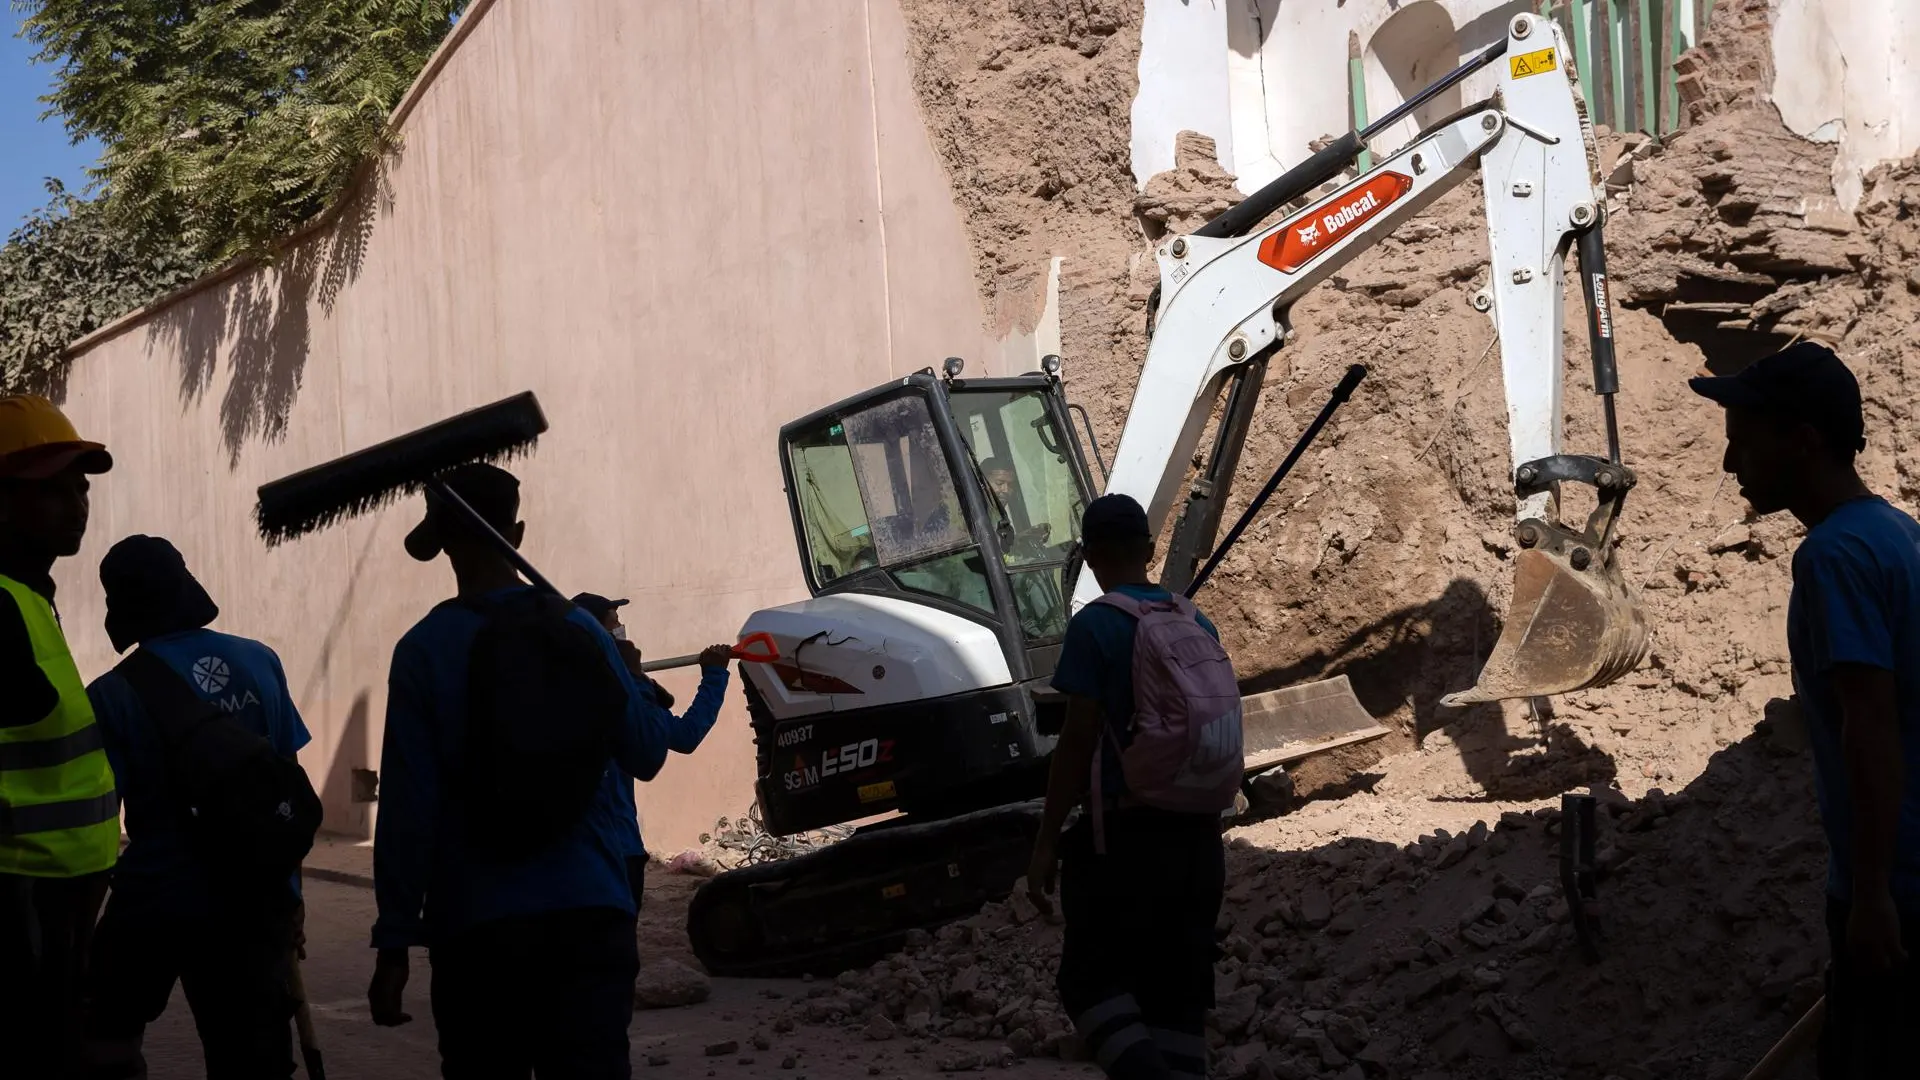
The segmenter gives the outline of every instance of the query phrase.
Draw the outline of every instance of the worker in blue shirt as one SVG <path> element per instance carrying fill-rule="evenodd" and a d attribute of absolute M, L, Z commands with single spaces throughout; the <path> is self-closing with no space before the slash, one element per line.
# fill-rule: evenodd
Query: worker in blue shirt
<path fill-rule="evenodd" d="M 512 563 L 437 499 L 429 498 L 426 519 L 406 538 L 409 554 L 425 562 L 445 553 L 457 579 L 457 599 L 434 608 L 396 644 L 390 672 L 375 853 L 376 920 L 371 941 L 379 953 L 368 999 L 377 1025 L 406 1023 L 402 1000 L 410 947 L 427 947 L 432 961 L 431 1001 L 445 1077 L 627 1077 L 633 984 L 639 967 L 635 928 L 636 904 L 624 859 L 641 849 L 630 780 L 652 780 L 671 749 L 693 750 L 706 732 L 671 716 L 635 683 L 605 630 L 588 613 L 569 606 L 567 621 L 590 630 L 623 694 L 623 716 L 588 806 L 558 837 L 524 859 L 490 858 L 487 838 L 471 826 L 477 809 L 463 800 L 462 769 L 469 745 L 468 654 L 487 619 L 471 603 L 503 602 L 529 592 Z M 517 546 L 522 537 L 518 480 L 496 466 L 471 464 L 444 475 L 448 487 L 500 535 Z"/>
<path fill-rule="evenodd" d="M 231 895 L 213 883 L 183 830 L 180 805 L 171 792 L 160 729 L 127 679 L 112 671 L 93 682 L 87 690 L 122 794 L 128 845 L 113 873 L 111 895 L 97 932 L 92 965 L 88 1041 L 93 1062 L 126 1070 L 112 1075 L 144 1075 L 139 1048 L 143 1029 L 162 1014 L 176 982 L 183 984 L 211 1080 L 292 1076 L 295 1067 L 288 1023 L 293 1011 L 288 966 L 299 937 L 298 881 L 288 881 L 279 903 Z M 311 738 L 288 692 L 286 677 L 275 651 L 260 642 L 207 629 L 220 611 L 170 541 L 136 534 L 112 546 L 100 565 L 109 640 L 119 652 L 137 646 L 162 658 L 196 693 L 291 760 Z"/>
<path fill-rule="evenodd" d="M 1912 1076 L 1920 1054 L 1920 877 L 1920 523 L 1869 490 L 1855 469 L 1855 456 L 1866 444 L 1859 382 L 1826 346 L 1802 341 L 1753 363 L 1734 376 L 1691 380 L 1694 391 L 1724 406 L 1727 443 L 1723 464 L 1757 515 L 1790 511 L 1808 530 L 1793 558 L 1786 631 L 1796 693 L 1808 723 L 1818 802 L 1830 850 L 1826 893 L 1831 957 L 1819 1056 L 1822 1080 Z"/>
<path fill-rule="evenodd" d="M 713 645 L 700 653 L 701 680 L 693 701 L 680 717 L 676 728 L 682 741 L 691 736 L 692 743 L 681 742 L 669 747 L 677 753 L 691 753 L 716 720 L 729 679 L 728 665 L 733 650 L 727 645 Z M 573 597 L 573 604 L 597 620 L 614 640 L 620 656 L 641 689 L 649 693 L 662 709 L 671 710 L 676 701 L 671 693 L 644 672 L 642 656 L 637 646 L 631 642 L 618 611 L 630 601 L 584 592 Z M 650 857 L 642 843 L 638 849 L 628 854 L 626 860 L 630 882 L 637 905 L 644 903 L 645 869 Z M 630 802 L 633 794 L 630 785 L 624 790 Z"/>

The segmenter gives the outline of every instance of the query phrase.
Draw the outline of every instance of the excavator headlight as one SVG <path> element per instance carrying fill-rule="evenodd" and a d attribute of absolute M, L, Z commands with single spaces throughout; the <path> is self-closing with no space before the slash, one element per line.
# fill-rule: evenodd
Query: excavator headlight
<path fill-rule="evenodd" d="M 946 358 L 943 365 L 945 379 L 952 380 L 959 377 L 964 367 L 964 359 L 955 356 Z"/>
<path fill-rule="evenodd" d="M 1047 354 L 1041 359 L 1042 369 L 1047 376 L 1058 377 L 1062 364 L 1061 357 L 1057 354 Z"/>

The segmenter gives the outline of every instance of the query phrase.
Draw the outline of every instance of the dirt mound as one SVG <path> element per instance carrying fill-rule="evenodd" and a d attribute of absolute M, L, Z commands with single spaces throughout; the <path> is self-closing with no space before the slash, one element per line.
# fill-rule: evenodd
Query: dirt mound
<path fill-rule="evenodd" d="M 1470 181 L 1319 289 L 1291 313 L 1299 336 L 1275 357 L 1235 489 L 1244 501 L 1315 412 L 1348 363 L 1367 362 L 1371 376 L 1201 596 L 1253 691 L 1345 672 L 1366 707 L 1401 736 L 1300 777 L 1306 795 L 1338 796 L 1236 831 L 1215 1044 L 1228 1076 L 1738 1076 L 1817 993 L 1821 849 L 1803 755 L 1754 727 L 1791 712 L 1783 619 L 1798 528 L 1789 518 L 1754 521 L 1720 472 L 1721 416 L 1685 387 L 1700 370 L 1729 371 L 1800 336 L 1832 343 L 1860 374 L 1868 410 L 1867 482 L 1911 512 L 1920 490 L 1908 421 L 1917 408 L 1906 355 L 1920 331 L 1920 159 L 1877 170 L 1856 214 L 1841 211 L 1831 192 L 1832 149 L 1795 138 L 1760 91 L 1770 80 L 1766 0 L 1718 4 L 1708 40 L 1680 63 L 1691 126 L 1662 143 L 1603 133 L 1625 453 L 1641 478 L 1620 526 L 1618 558 L 1644 599 L 1655 639 L 1648 664 L 1612 687 L 1563 697 L 1537 715 L 1518 704 L 1442 710 L 1439 696 L 1469 684 L 1498 633 L 1513 552 L 1501 356 L 1490 321 L 1468 304 L 1488 273 L 1479 187 Z M 1127 124 L 1138 52 L 1138 5 L 1107 0 L 1011 0 L 986 6 L 905 0 L 923 108 L 970 224 L 981 284 L 1004 322 L 1023 319 L 1033 277 L 1062 255 L 1061 316 L 1070 392 L 1091 409 L 1105 446 L 1116 440 L 1144 354 L 1153 237 L 1195 227 L 1235 196 L 1203 139 L 1182 140 L 1177 167 L 1137 193 L 1127 170 Z M 1049 987 L 1057 930 L 1017 908 L 993 910 L 803 1004 L 798 1018 L 1003 1040 L 1020 1053 L 1058 1052 L 1071 1041 Z M 1554 884 L 1555 795 L 1589 785 L 1606 796 L 1610 944 L 1601 965 L 1581 964 Z M 1583 329 L 1572 319 L 1566 341 L 1569 450 L 1602 446 Z"/>
<path fill-rule="evenodd" d="M 1299 1078 L 1323 1076 L 1590 1077 L 1738 1077 L 1818 995 L 1822 934 L 1818 884 L 1824 859 L 1796 720 L 1783 702 L 1755 733 L 1715 755 L 1705 772 L 1682 792 L 1633 801 L 1603 791 L 1599 825 L 1601 961 L 1583 964 L 1557 881 L 1560 811 L 1515 812 L 1450 833 L 1442 828 L 1403 846 L 1372 839 L 1341 838 L 1307 850 L 1276 850 L 1239 838 L 1229 847 L 1229 890 L 1219 929 L 1218 1002 L 1209 1029 L 1217 1076 Z M 847 973 L 790 1008 L 785 1022 L 827 1024 L 922 1041 L 918 1049 L 949 1062 L 1079 1053 L 1051 985 L 1059 948 L 1059 927 L 1019 895 L 859 973 Z"/>
<path fill-rule="evenodd" d="M 1511 512 L 1500 351 L 1489 319 L 1469 306 L 1488 268 L 1478 181 L 1469 181 L 1308 297 L 1291 313 L 1299 335 L 1275 357 L 1234 490 L 1246 500 L 1315 412 L 1348 363 L 1367 362 L 1373 373 L 1199 599 L 1221 628 L 1250 692 L 1345 672 L 1368 710 L 1402 734 L 1302 785 L 1344 793 L 1371 759 L 1421 746 L 1425 764 L 1399 778 L 1434 795 L 1529 801 L 1584 783 L 1617 782 L 1630 793 L 1688 778 L 1787 685 L 1782 627 L 1793 523 L 1751 522 L 1720 474 L 1720 416 L 1684 386 L 1703 366 L 1726 370 L 1802 334 L 1833 342 L 1860 369 L 1872 412 L 1867 477 L 1894 498 L 1916 497 L 1901 424 L 1913 405 L 1898 359 L 1916 308 L 1904 266 L 1914 243 L 1905 208 L 1911 169 L 1882 169 L 1857 216 L 1840 211 L 1829 186 L 1832 149 L 1795 138 L 1754 88 L 1768 73 L 1766 3 L 1721 4 L 1705 45 L 1682 64 L 1693 125 L 1662 144 L 1606 134 L 1610 258 L 1616 279 L 1622 445 L 1642 478 L 1619 528 L 1621 565 L 1645 595 L 1655 641 L 1649 664 L 1616 686 L 1558 699 L 1556 713 L 1534 717 L 1515 704 L 1447 711 L 1438 697 L 1471 683 L 1497 634 L 1508 597 Z M 1145 351 L 1145 305 L 1155 280 L 1151 238 L 1193 228 L 1237 196 L 1203 138 L 1182 139 L 1176 168 L 1136 191 L 1127 170 L 1127 111 L 1137 82 L 1138 4 L 1098 0 L 1013 0 L 985 6 L 906 0 L 917 89 L 970 227 L 981 285 L 1003 320 L 1019 321 L 1050 258 L 1062 256 L 1061 317 L 1070 393 L 1090 407 L 1107 447 L 1116 440 Z M 1572 318 L 1566 340 L 1569 449 L 1593 451 L 1603 445 L 1583 330 Z"/>

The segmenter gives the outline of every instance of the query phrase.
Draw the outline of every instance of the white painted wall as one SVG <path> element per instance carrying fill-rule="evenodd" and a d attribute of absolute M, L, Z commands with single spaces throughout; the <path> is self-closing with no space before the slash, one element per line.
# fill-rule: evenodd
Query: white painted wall
<path fill-rule="evenodd" d="M 1806 139 L 1839 143 L 1834 169 L 1834 188 L 1844 207 L 1851 209 L 1860 201 L 1863 174 L 1882 161 L 1906 157 L 1920 149 L 1920 72 L 1907 59 L 1920 55 L 1920 8 L 1910 0 L 1777 0 L 1773 41 L 1775 76 L 1772 95 L 1786 125 Z"/>
<path fill-rule="evenodd" d="M 1137 183 L 1173 166 L 1173 137 L 1184 128 L 1214 137 L 1223 165 L 1238 176 L 1242 191 L 1252 191 L 1306 157 L 1311 141 L 1349 128 L 1348 34 L 1357 35 L 1364 65 L 1369 118 L 1378 119 L 1416 90 L 1501 38 L 1512 15 L 1538 7 L 1534 0 L 1185 0 L 1144 0 L 1140 92 L 1133 106 L 1132 160 Z M 1828 10 L 1828 19 L 1850 20 L 1848 32 L 1880 46 L 1879 65 L 1867 78 L 1880 80 L 1881 98 L 1920 99 L 1883 75 L 1909 40 L 1875 37 L 1904 0 L 1776 0 L 1785 9 Z M 1492 92 L 1493 74 L 1484 71 L 1465 81 L 1455 93 L 1373 140 L 1375 153 L 1390 153 L 1426 123 Z M 1617 55 L 1623 27 L 1602 28 L 1596 0 L 1572 0 L 1592 44 L 1610 35 Z M 1696 0 L 1678 0 L 1676 23 L 1691 38 Z M 1844 72 L 1808 72 L 1831 81 L 1827 97 L 1838 99 Z M 1880 24 L 1850 14 L 1863 9 L 1875 12 Z M 1806 67 L 1815 68 L 1816 47 L 1809 45 Z"/>
<path fill-rule="evenodd" d="M 1233 132 L 1230 120 L 1227 55 L 1228 10 L 1248 0 L 1144 0 L 1139 78 L 1140 86 L 1131 110 L 1132 131 L 1131 166 L 1142 187 L 1151 176 L 1174 168 L 1174 138 L 1185 129 L 1213 137 L 1219 163 L 1229 171 L 1234 171 Z"/>
<path fill-rule="evenodd" d="M 1456 50 L 1421 67 L 1438 75 L 1503 35 L 1507 16 L 1529 7 L 1527 0 L 1352 0 L 1341 5 L 1315 0 L 1145 0 L 1139 93 L 1133 107 L 1132 163 L 1139 184 L 1173 165 L 1173 137 L 1182 129 L 1214 137 L 1223 167 L 1239 176 L 1242 191 L 1252 191 L 1306 157 L 1310 141 L 1348 128 L 1348 34 L 1357 32 L 1364 54 L 1384 25 L 1450 25 L 1455 33 Z M 1368 60 L 1368 106 L 1376 118 L 1403 100 L 1402 79 L 1378 58 Z M 1462 86 L 1460 102 L 1490 93 L 1491 77 L 1479 76 Z M 1379 149 L 1391 150 L 1400 140 L 1389 134 Z"/>

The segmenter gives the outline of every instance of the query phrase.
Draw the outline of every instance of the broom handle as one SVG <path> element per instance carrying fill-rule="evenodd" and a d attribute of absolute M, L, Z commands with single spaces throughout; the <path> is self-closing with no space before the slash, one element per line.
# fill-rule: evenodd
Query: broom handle
<path fill-rule="evenodd" d="M 1817 1039 L 1825 1018 L 1826 999 L 1823 995 L 1746 1076 L 1746 1080 L 1773 1080 L 1803 1051 Z"/>
<path fill-rule="evenodd" d="M 536 587 L 556 596 L 561 595 L 556 588 L 527 561 L 512 544 L 504 538 L 443 481 L 433 478 L 424 485 L 431 493 L 464 518 L 467 524 L 486 540 L 524 576 Z"/>

